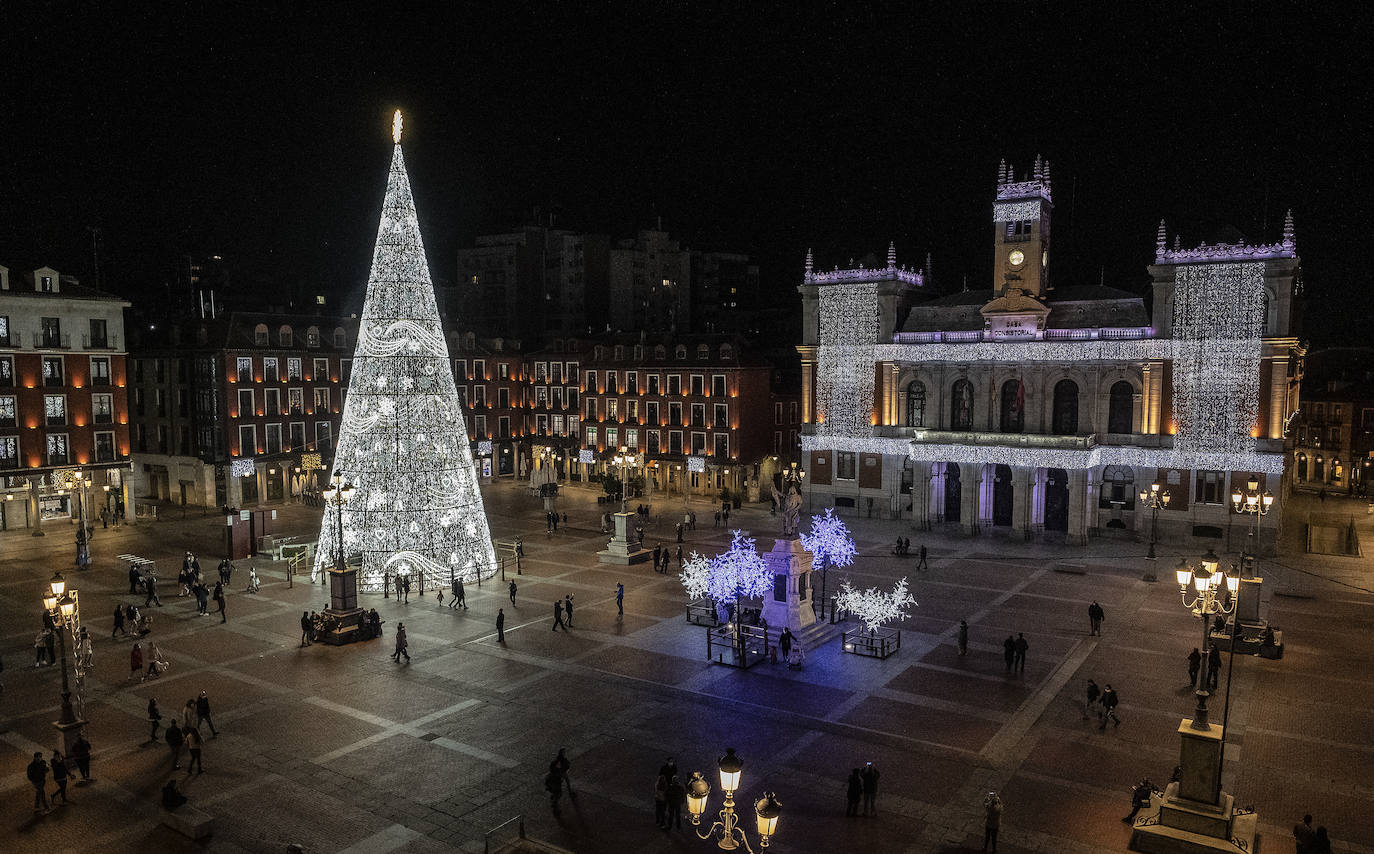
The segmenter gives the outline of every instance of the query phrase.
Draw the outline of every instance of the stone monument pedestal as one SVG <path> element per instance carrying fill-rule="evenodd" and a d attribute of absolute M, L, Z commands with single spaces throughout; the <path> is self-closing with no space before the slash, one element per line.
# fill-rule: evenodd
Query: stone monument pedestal
<path fill-rule="evenodd" d="M 326 608 L 324 613 L 337 621 L 332 629 L 324 634 L 322 640 L 329 645 L 341 645 L 358 640 L 364 610 L 357 606 L 357 568 L 346 566 L 341 570 L 335 567 L 328 570 L 330 586 L 330 607 Z"/>
<path fill-rule="evenodd" d="M 652 552 L 642 547 L 641 543 L 629 538 L 629 525 L 635 514 L 623 512 L 613 514 L 614 534 L 606 549 L 598 552 L 599 562 L 608 564 L 629 565 L 649 560 L 652 556 Z"/>
<path fill-rule="evenodd" d="M 762 556 L 774 574 L 774 590 L 764 597 L 762 615 L 771 630 L 781 631 L 784 626 L 796 634 L 817 622 L 812 603 L 813 556 L 804 549 L 798 537 L 776 539 L 772 550 Z"/>
<path fill-rule="evenodd" d="M 1180 761 L 1183 771 L 1180 781 L 1169 784 L 1157 812 L 1158 823 L 1134 827 L 1130 850 L 1162 854 L 1202 854 L 1221 851 L 1234 852 L 1238 850 L 1254 851 L 1257 833 L 1257 817 L 1254 813 L 1237 814 L 1233 796 L 1220 791 L 1219 782 L 1223 727 L 1213 724 L 1204 729 L 1194 728 L 1192 719 L 1184 719 L 1177 730 L 1181 738 Z"/>

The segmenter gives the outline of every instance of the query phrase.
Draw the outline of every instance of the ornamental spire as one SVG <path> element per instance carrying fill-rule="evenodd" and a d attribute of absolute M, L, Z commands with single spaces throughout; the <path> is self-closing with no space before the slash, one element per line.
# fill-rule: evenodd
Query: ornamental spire
<path fill-rule="evenodd" d="M 1167 240 L 1165 219 L 1161 218 L 1158 226 L 1156 246 L 1157 252 L 1164 252 L 1167 246 Z"/>
<path fill-rule="evenodd" d="M 1289 208 L 1285 216 L 1283 232 L 1283 244 L 1295 244 L 1295 231 L 1292 208 Z"/>
<path fill-rule="evenodd" d="M 890 270 L 896 267 L 896 258 L 895 241 L 890 241 L 887 254 L 887 266 Z"/>
<path fill-rule="evenodd" d="M 1043 167 L 1042 160 L 1039 154 L 1037 154 L 1034 164 L 1033 171 L 1033 179 L 1037 181 L 1042 180 L 1043 176 Z"/>
<path fill-rule="evenodd" d="M 805 259 L 805 273 L 809 276 L 813 271 L 814 267 L 813 260 L 813 256 L 811 248 L 808 248 Z"/>
<path fill-rule="evenodd" d="M 998 181 L 999 187 L 1009 181 L 1008 172 L 1008 167 L 1004 158 L 999 161 L 998 174 Z"/>

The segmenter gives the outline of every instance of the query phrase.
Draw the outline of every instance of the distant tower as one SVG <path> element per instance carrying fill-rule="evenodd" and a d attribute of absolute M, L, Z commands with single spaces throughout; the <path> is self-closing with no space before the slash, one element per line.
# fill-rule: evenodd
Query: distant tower
<path fill-rule="evenodd" d="M 1003 162 L 999 167 L 999 175 L 993 214 L 994 224 L 994 296 L 1002 296 L 1008 288 L 1018 288 L 1028 295 L 1043 298 L 1048 290 L 1047 272 L 1052 204 L 1049 163 L 1037 157 L 1029 180 L 1015 181 L 1012 169 Z"/>

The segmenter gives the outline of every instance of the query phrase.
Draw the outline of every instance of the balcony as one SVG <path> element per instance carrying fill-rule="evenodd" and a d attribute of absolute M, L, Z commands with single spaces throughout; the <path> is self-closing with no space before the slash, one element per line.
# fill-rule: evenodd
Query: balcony
<path fill-rule="evenodd" d="M 913 427 L 877 427 L 874 434 L 884 438 L 904 438 L 918 443 L 969 446 L 1020 446 L 1031 448 L 1071 450 L 1088 450 L 1097 444 L 1097 435 L 1079 436 L 1051 435 L 981 431 L 952 431 Z"/>
<path fill-rule="evenodd" d="M 1140 340 L 1153 338 L 1155 330 L 1151 327 L 1106 327 L 1100 328 L 1046 329 L 1036 334 L 1034 338 L 1011 337 L 1012 341 L 1040 340 L 1051 341 Z M 1006 336 L 1000 336 L 988 330 L 969 330 L 965 331 L 901 332 L 892 336 L 895 344 L 955 343 L 970 343 L 993 342 L 1006 340 Z"/>
<path fill-rule="evenodd" d="M 71 349 L 71 333 L 46 333 L 41 330 L 36 330 L 31 334 L 30 339 L 36 349 L 58 349 L 67 350 Z"/>
<path fill-rule="evenodd" d="M 108 335 L 93 339 L 89 333 L 82 333 L 81 340 L 83 349 L 92 350 L 119 350 L 119 344 L 119 335 Z"/>

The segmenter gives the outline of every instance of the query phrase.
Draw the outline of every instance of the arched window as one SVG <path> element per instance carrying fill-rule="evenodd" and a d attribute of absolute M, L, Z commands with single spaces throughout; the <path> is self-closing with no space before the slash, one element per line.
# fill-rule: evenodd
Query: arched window
<path fill-rule="evenodd" d="M 265 324 L 259 324 L 255 327 L 254 336 L 255 345 L 260 346 L 267 346 L 269 343 L 269 330 Z"/>
<path fill-rule="evenodd" d="M 733 359 L 733 348 L 728 344 L 722 344 L 720 347 L 720 357 L 722 361 L 729 361 Z"/>
<path fill-rule="evenodd" d="M 1308 463 L 1306 454 L 1299 453 L 1297 456 L 1297 477 L 1299 481 L 1307 481 Z"/>
<path fill-rule="evenodd" d="M 704 343 L 698 345 L 697 350 L 697 356 L 698 360 L 708 360 L 710 354 L 708 345 Z"/>
<path fill-rule="evenodd" d="M 279 330 L 278 338 L 279 346 L 288 347 L 293 346 L 293 333 L 291 327 L 287 325 L 282 325 Z"/>
<path fill-rule="evenodd" d="M 951 430 L 966 431 L 973 429 L 973 387 L 971 382 L 966 379 L 960 379 L 954 383 L 951 392 Z"/>
<path fill-rule="evenodd" d="M 306 341 L 308 347 L 318 347 L 320 344 L 320 331 L 318 327 L 314 326 L 310 326 L 307 330 Z"/>
<path fill-rule="evenodd" d="M 675 347 L 675 357 L 678 359 L 687 359 L 687 349 L 685 345 L 680 344 Z"/>
<path fill-rule="evenodd" d="M 1019 378 L 1004 382 L 1001 391 L 1001 410 L 1000 427 L 1002 433 L 1017 433 L 1022 432 L 1024 421 L 1024 387 Z"/>
<path fill-rule="evenodd" d="M 660 344 L 655 346 L 654 351 L 654 355 L 655 359 L 660 360 L 666 359 L 666 347 Z"/>
<path fill-rule="evenodd" d="M 1111 433 L 1126 434 L 1133 433 L 1133 405 L 1134 391 L 1133 387 L 1129 382 L 1122 380 L 1113 384 L 1110 390 L 1107 432 Z"/>
<path fill-rule="evenodd" d="M 617 361 L 624 361 L 624 345 L 614 345 L 614 359 Z"/>
<path fill-rule="evenodd" d="M 1072 435 L 1078 433 L 1079 391 L 1075 382 L 1069 379 L 1063 379 L 1054 386 L 1052 432 L 1058 435 Z"/>
<path fill-rule="evenodd" d="M 926 391 L 924 385 L 918 381 L 913 381 L 907 387 L 907 426 L 920 427 L 924 426 L 926 402 Z"/>
<path fill-rule="evenodd" d="M 333 332 L 333 345 L 337 348 L 342 348 L 346 347 L 347 339 L 346 331 L 341 327 L 336 327 Z"/>
<path fill-rule="evenodd" d="M 1104 468 L 1103 472 L 1099 508 L 1110 509 L 1114 506 L 1119 506 L 1124 510 L 1133 510 L 1135 501 L 1134 474 L 1132 467 L 1111 465 Z"/>

